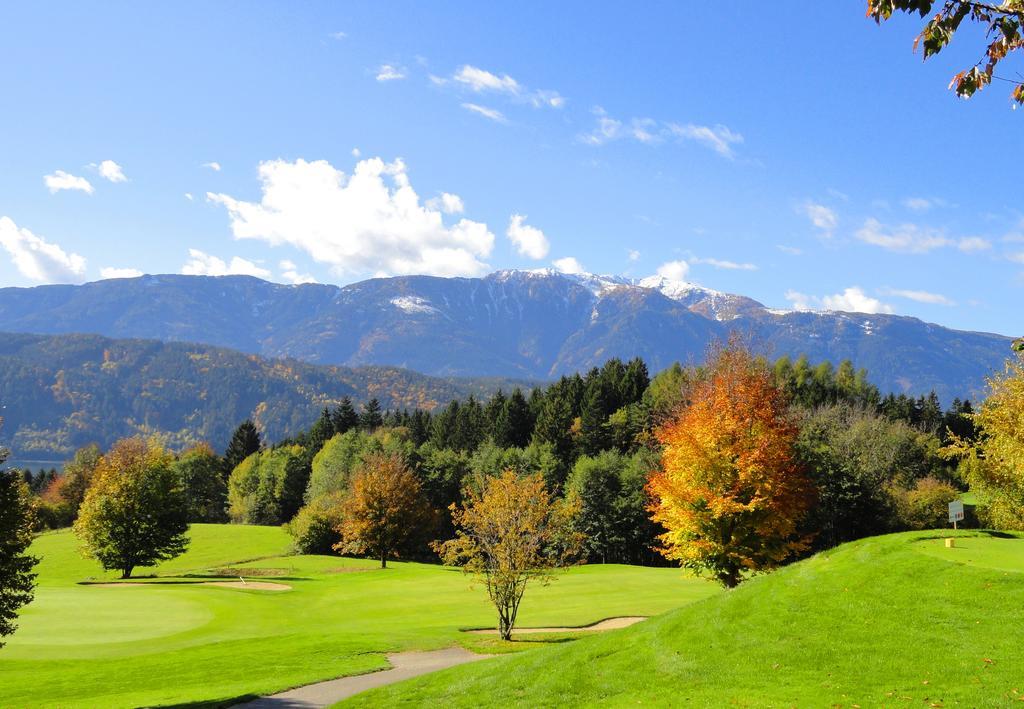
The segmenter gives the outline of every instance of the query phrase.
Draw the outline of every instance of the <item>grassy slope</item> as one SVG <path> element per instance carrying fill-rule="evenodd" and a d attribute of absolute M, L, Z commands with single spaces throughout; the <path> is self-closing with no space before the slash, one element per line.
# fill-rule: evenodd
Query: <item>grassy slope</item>
<path fill-rule="evenodd" d="M 425 564 L 397 563 L 383 572 L 371 561 L 322 557 L 280 556 L 288 546 L 287 536 L 278 528 L 196 525 L 190 552 L 156 569 L 148 587 L 109 588 L 78 585 L 81 580 L 111 580 L 114 574 L 102 574 L 94 563 L 78 557 L 74 538 L 65 532 L 39 537 L 32 551 L 42 557 L 37 600 L 23 612 L 20 629 L 0 652 L 0 706 L 132 706 L 206 701 L 266 693 L 296 685 L 383 667 L 383 651 L 445 647 L 462 642 L 485 649 L 493 640 L 459 633 L 459 628 L 493 626 L 494 619 L 483 592 L 459 572 Z M 683 577 L 678 570 L 595 565 L 572 570 L 547 587 L 530 590 L 521 613 L 522 625 L 581 625 L 614 615 L 656 614 L 716 592 L 708 583 Z M 225 566 L 284 569 L 285 576 L 272 578 L 294 586 L 291 592 L 275 593 L 162 583 Z"/>
<path fill-rule="evenodd" d="M 960 533 L 957 549 L 944 549 L 941 540 L 923 532 L 862 540 L 743 584 L 740 588 L 626 629 L 565 645 L 461 667 L 360 695 L 349 703 L 368 707 L 413 704 L 439 706 L 666 705 L 681 706 L 1005 706 L 1024 697 L 1024 656 L 1020 651 L 1020 632 L 1024 615 L 1024 540 L 987 538 Z"/>

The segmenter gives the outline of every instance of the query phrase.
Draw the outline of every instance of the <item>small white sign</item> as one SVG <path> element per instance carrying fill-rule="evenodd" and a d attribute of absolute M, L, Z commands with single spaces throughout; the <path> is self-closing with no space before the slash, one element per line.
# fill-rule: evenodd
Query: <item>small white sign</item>
<path fill-rule="evenodd" d="M 962 501 L 956 500 L 957 501 L 950 502 L 948 506 L 949 516 L 949 523 L 955 523 L 964 519 L 964 506 Z"/>

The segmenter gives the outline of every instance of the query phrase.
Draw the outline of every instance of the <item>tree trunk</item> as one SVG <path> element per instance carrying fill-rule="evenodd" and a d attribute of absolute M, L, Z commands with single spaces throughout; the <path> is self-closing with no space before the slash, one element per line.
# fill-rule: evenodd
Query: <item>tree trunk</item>
<path fill-rule="evenodd" d="M 735 569 L 729 569 L 721 572 L 718 576 L 721 583 L 728 589 L 735 588 L 739 584 L 741 579 L 739 571 Z"/>
<path fill-rule="evenodd" d="M 129 579 L 134 568 L 130 566 L 122 569 L 122 573 L 121 578 L 122 580 Z"/>
<path fill-rule="evenodd" d="M 381 566 L 382 570 L 387 568 L 387 564 L 386 553 L 384 549 L 381 549 L 380 556 Z"/>

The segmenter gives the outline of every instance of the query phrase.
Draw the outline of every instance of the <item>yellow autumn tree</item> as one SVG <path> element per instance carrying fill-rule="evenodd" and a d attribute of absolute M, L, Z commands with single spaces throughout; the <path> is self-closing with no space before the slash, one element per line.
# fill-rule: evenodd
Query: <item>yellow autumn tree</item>
<path fill-rule="evenodd" d="M 453 522 L 457 530 L 455 538 L 436 546 L 445 564 L 463 567 L 466 572 L 476 574 L 485 585 L 488 595 L 498 614 L 500 637 L 510 640 L 520 604 L 527 587 L 531 582 L 543 585 L 551 581 L 554 568 L 567 564 L 578 554 L 583 539 L 573 530 L 572 521 L 578 510 L 578 502 L 554 499 L 548 491 L 541 473 L 520 477 L 514 470 L 507 470 L 501 476 L 485 479 L 481 487 L 466 489 L 467 501 L 462 509 L 452 505 Z"/>
<path fill-rule="evenodd" d="M 942 451 L 947 457 L 959 457 L 972 491 L 976 493 L 982 503 L 987 522 L 998 528 L 1024 529 L 1024 362 L 1016 359 L 1007 362 L 1003 373 L 989 380 L 990 393 L 976 414 L 971 415 L 979 433 L 977 441 L 967 441 L 954 437 L 951 445 Z"/>
<path fill-rule="evenodd" d="M 649 480 L 652 519 L 668 530 L 660 536 L 662 555 L 700 573 L 709 573 L 727 587 L 735 587 L 747 573 L 772 569 L 806 548 L 809 540 L 799 537 L 798 526 L 813 500 L 813 486 L 798 465 L 793 450 L 798 430 L 789 419 L 785 397 L 762 362 L 734 342 L 712 355 L 703 375 L 687 385 L 682 408 L 656 432 L 663 449 L 661 467 Z"/>

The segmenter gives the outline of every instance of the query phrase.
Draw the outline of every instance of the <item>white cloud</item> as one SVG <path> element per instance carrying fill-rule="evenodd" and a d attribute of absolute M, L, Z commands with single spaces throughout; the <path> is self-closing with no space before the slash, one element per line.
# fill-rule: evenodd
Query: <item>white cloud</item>
<path fill-rule="evenodd" d="M 567 274 L 585 274 L 586 270 L 580 262 L 575 257 L 565 257 L 554 261 L 553 264 L 558 271 Z"/>
<path fill-rule="evenodd" d="M 205 167 L 217 172 L 221 171 L 222 168 L 219 162 L 213 161 L 210 162 L 202 163 L 202 167 Z"/>
<path fill-rule="evenodd" d="M 499 94 L 520 103 L 527 103 L 536 108 L 553 108 L 558 109 L 564 107 L 566 99 L 555 90 L 540 90 L 532 91 L 506 73 L 499 75 L 471 65 L 463 65 L 448 79 L 432 75 L 428 78 L 434 85 L 443 86 L 451 84 L 460 88 L 480 94 L 487 93 Z"/>
<path fill-rule="evenodd" d="M 279 264 L 282 274 L 282 278 L 293 285 L 297 285 L 309 283 L 317 283 L 316 279 L 311 274 L 300 274 L 295 263 L 289 260 L 282 260 Z"/>
<path fill-rule="evenodd" d="M 813 303 L 815 299 L 813 297 L 794 290 L 787 290 L 784 296 L 791 304 L 794 309 L 798 311 L 810 311 L 815 309 Z"/>
<path fill-rule="evenodd" d="M 390 64 L 382 64 L 376 71 L 376 81 L 381 82 L 392 81 L 405 79 L 407 75 L 406 68 Z"/>
<path fill-rule="evenodd" d="M 100 274 L 102 279 L 136 278 L 145 274 L 139 269 L 131 268 L 103 267 L 105 268 L 101 268 Z"/>
<path fill-rule="evenodd" d="M 622 122 L 606 115 L 603 109 L 599 107 L 595 107 L 594 112 L 597 117 L 597 126 L 589 133 L 580 136 L 580 140 L 585 143 L 592 145 L 599 146 L 622 137 Z"/>
<path fill-rule="evenodd" d="M 187 200 L 191 201 L 195 200 L 194 199 L 193 193 L 187 192 L 183 194 L 185 195 L 184 196 Z"/>
<path fill-rule="evenodd" d="M 567 100 L 556 91 L 550 90 L 537 90 L 529 98 L 530 103 L 537 108 L 545 107 L 556 108 L 563 108 Z"/>
<path fill-rule="evenodd" d="M 652 119 L 644 119 L 636 118 L 631 121 L 629 129 L 630 136 L 639 142 L 647 144 L 655 144 L 660 143 L 663 139 L 662 135 L 659 133 L 656 121 Z"/>
<path fill-rule="evenodd" d="M 885 295 L 903 298 L 926 304 L 935 304 L 949 306 L 955 305 L 955 302 L 943 295 L 926 291 L 901 289 L 883 288 L 880 292 Z"/>
<path fill-rule="evenodd" d="M 83 177 L 73 175 L 61 170 L 57 170 L 53 173 L 43 177 L 46 186 L 52 194 L 63 190 L 82 191 L 88 194 L 92 194 L 94 189 L 90 182 Z"/>
<path fill-rule="evenodd" d="M 733 270 L 742 270 L 751 271 L 759 269 L 756 265 L 751 263 L 739 263 L 727 260 L 721 260 L 713 258 L 692 258 L 691 261 L 693 263 L 710 265 L 718 269 Z"/>
<path fill-rule="evenodd" d="M 269 271 L 248 260 L 236 256 L 228 263 L 217 257 L 205 253 L 197 249 L 189 249 L 189 260 L 182 266 L 181 273 L 187 275 L 223 276 L 230 275 L 247 275 L 262 278 L 267 278 L 271 275 Z"/>
<path fill-rule="evenodd" d="M 685 281 L 689 271 L 689 264 L 685 261 L 679 260 L 663 263 L 656 271 L 657 275 L 672 281 Z"/>
<path fill-rule="evenodd" d="M 549 240 L 540 229 L 525 224 L 526 215 L 513 214 L 506 233 L 515 246 L 519 254 L 527 256 L 533 259 L 543 259 L 548 255 L 550 248 Z"/>
<path fill-rule="evenodd" d="M 915 211 L 926 211 L 930 209 L 934 206 L 932 201 L 926 198 L 914 197 L 910 197 L 903 200 L 902 203 L 906 208 Z"/>
<path fill-rule="evenodd" d="M 909 197 L 902 200 L 902 205 L 909 210 L 923 212 L 928 211 L 934 208 L 939 208 L 952 206 L 946 200 L 939 198 Z"/>
<path fill-rule="evenodd" d="M 347 32 L 341 31 L 335 31 L 328 35 L 331 39 L 338 40 L 342 40 L 348 37 Z"/>
<path fill-rule="evenodd" d="M 796 310 L 831 310 L 872 314 L 884 313 L 889 315 L 895 311 L 890 305 L 869 296 L 859 287 L 854 286 L 845 289 L 842 293 L 824 296 L 820 298 L 791 290 L 786 292 L 785 298 L 790 301 Z"/>
<path fill-rule="evenodd" d="M 351 150 L 351 155 L 356 158 L 358 158 L 361 156 L 361 152 L 359 148 L 357 147 L 356 147 Z"/>
<path fill-rule="evenodd" d="M 799 207 L 799 211 L 807 217 L 815 227 L 821 231 L 826 237 L 831 237 L 838 224 L 838 215 L 834 210 L 824 205 L 808 201 L 803 204 Z"/>
<path fill-rule="evenodd" d="M 950 245 L 954 243 L 938 230 L 909 223 L 893 226 L 884 225 L 876 219 L 869 218 L 861 229 L 856 232 L 856 237 L 864 242 L 897 252 L 919 254 Z"/>
<path fill-rule="evenodd" d="M 710 148 L 722 156 L 731 159 L 735 157 L 732 145 L 743 143 L 743 136 L 720 124 L 712 127 L 702 125 L 669 123 L 668 128 L 671 133 L 679 138 L 695 141 Z"/>
<path fill-rule="evenodd" d="M 578 139 L 582 142 L 590 145 L 599 146 L 620 139 L 629 139 L 649 145 L 659 144 L 670 138 L 697 142 L 713 150 L 721 156 L 731 159 L 735 157 L 733 146 L 743 142 L 743 136 L 722 125 L 706 126 L 691 123 L 683 124 L 672 122 L 662 123 L 650 118 L 635 117 L 626 122 L 609 116 L 603 108 L 596 106 L 592 112 L 596 117 L 597 124 L 590 132 L 580 135 Z"/>
<path fill-rule="evenodd" d="M 444 192 L 438 197 L 427 200 L 426 205 L 429 209 L 438 210 L 450 215 L 460 214 L 465 211 L 464 203 L 459 195 Z"/>
<path fill-rule="evenodd" d="M 876 299 L 866 295 L 860 287 L 851 287 L 846 289 L 840 294 L 825 296 L 822 301 L 826 308 L 832 310 L 840 310 L 873 314 L 880 313 L 890 313 L 894 312 L 892 307 Z"/>
<path fill-rule="evenodd" d="M 519 95 L 523 88 L 517 81 L 507 74 L 499 76 L 485 70 L 469 65 L 463 65 L 454 73 L 452 80 L 476 92 L 490 91 L 512 95 Z"/>
<path fill-rule="evenodd" d="M 386 163 L 378 157 L 359 161 L 350 177 L 323 160 L 313 162 L 276 160 L 260 163 L 259 170 L 263 198 L 259 203 L 244 202 L 225 194 L 207 193 L 207 199 L 228 209 L 233 233 L 236 239 L 258 239 L 274 245 L 288 244 L 306 252 L 317 262 L 328 264 L 336 274 L 425 274 L 443 276 L 467 276 L 484 274 L 490 266 L 480 260 L 491 255 L 495 238 L 485 224 L 463 218 L 448 226 L 441 211 L 420 203 L 401 160 Z"/>
<path fill-rule="evenodd" d="M 1024 252 L 1015 252 L 1007 255 L 1008 260 L 1015 263 L 1024 264 Z"/>
<path fill-rule="evenodd" d="M 639 260 L 641 256 L 641 254 L 638 250 L 630 249 L 627 254 L 627 257 L 630 262 L 635 262 Z"/>
<path fill-rule="evenodd" d="M 19 228 L 12 219 L 5 216 L 0 218 L 0 246 L 9 253 L 14 265 L 22 275 L 31 280 L 43 283 L 82 282 L 86 267 L 86 259 L 78 254 L 65 252 L 59 245 L 47 241 L 24 228 Z"/>
<path fill-rule="evenodd" d="M 784 253 L 791 255 L 797 256 L 802 255 L 803 251 L 799 248 L 780 244 L 775 247 Z"/>
<path fill-rule="evenodd" d="M 970 253 L 991 249 L 992 245 L 989 240 L 979 237 L 967 237 L 959 240 L 956 247 L 963 252 Z"/>
<path fill-rule="evenodd" d="M 461 103 L 462 108 L 500 123 L 505 123 L 506 121 L 504 114 L 498 110 L 482 106 L 472 103 Z"/>
<path fill-rule="evenodd" d="M 104 178 L 111 182 L 116 183 L 128 181 L 121 166 L 112 160 L 104 160 L 97 167 L 99 174 Z"/>

